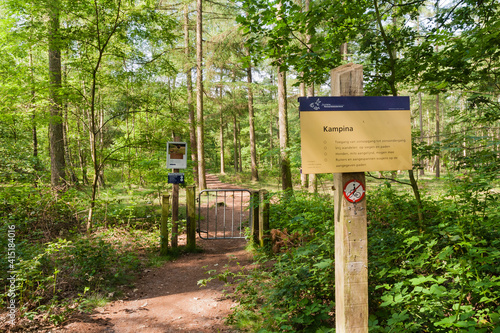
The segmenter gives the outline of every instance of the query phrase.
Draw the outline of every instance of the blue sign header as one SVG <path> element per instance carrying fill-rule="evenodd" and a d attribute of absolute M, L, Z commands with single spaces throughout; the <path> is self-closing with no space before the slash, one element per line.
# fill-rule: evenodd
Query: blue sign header
<path fill-rule="evenodd" d="M 299 97 L 299 111 L 376 111 L 399 110 L 410 110 L 410 100 L 408 96 L 350 96 L 334 97 L 329 96 L 325 97 Z"/>

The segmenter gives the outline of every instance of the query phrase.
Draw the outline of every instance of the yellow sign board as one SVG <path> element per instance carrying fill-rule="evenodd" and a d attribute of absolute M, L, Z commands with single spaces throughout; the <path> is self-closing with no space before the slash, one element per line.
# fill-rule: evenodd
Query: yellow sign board
<path fill-rule="evenodd" d="M 412 169 L 411 128 L 409 102 L 409 97 L 382 97 L 356 96 L 354 97 L 309 97 L 299 98 L 300 106 L 301 137 L 302 145 L 302 172 L 308 174 L 403 170 Z"/>

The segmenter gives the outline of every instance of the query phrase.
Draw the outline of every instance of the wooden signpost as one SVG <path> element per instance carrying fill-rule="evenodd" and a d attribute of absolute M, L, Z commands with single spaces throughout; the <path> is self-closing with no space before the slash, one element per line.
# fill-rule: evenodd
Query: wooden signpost
<path fill-rule="evenodd" d="M 167 167 L 173 168 L 174 174 L 168 175 L 170 176 L 179 175 L 179 169 L 183 169 L 187 168 L 187 143 L 183 142 L 178 142 L 180 138 L 175 137 L 176 142 L 167 142 Z M 171 242 L 172 248 L 178 247 L 178 220 L 179 210 L 178 212 L 179 204 L 179 184 L 181 178 L 184 182 L 183 173 L 181 177 L 168 177 L 173 180 L 172 203 L 172 229 Z"/>
<path fill-rule="evenodd" d="M 335 267 L 336 333 L 368 333 L 368 267 L 365 171 L 403 170 L 412 168 L 410 111 L 408 97 L 363 97 L 363 70 L 361 65 L 347 64 L 331 71 L 332 97 L 299 97 L 300 109 L 302 153 L 302 172 L 307 174 L 334 173 L 335 237 Z"/>
<path fill-rule="evenodd" d="M 334 199 L 335 223 L 335 289 L 336 311 L 336 332 L 363 333 L 368 333 L 368 270 L 366 200 L 361 199 L 356 202 L 347 200 L 356 192 L 348 186 L 348 182 L 357 181 L 362 187 L 366 189 L 365 172 L 357 172 L 353 173 L 334 173 L 334 186 L 336 190 Z M 331 71 L 331 82 L 332 96 L 363 96 L 363 70 L 361 65 L 348 64 Z"/>

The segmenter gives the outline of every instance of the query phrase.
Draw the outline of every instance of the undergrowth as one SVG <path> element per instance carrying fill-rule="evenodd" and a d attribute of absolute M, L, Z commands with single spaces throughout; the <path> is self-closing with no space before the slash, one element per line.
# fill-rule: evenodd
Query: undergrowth
<path fill-rule="evenodd" d="M 56 195 L 49 189 L 41 187 L 17 186 L 0 189 L 0 209 L 2 213 L 0 227 L 0 246 L 12 253 L 12 257 L 4 256 L 0 262 L 0 309 L 7 310 L 7 306 L 14 302 L 16 322 L 36 320 L 41 323 L 48 322 L 56 325 L 64 323 L 74 311 L 87 311 L 122 293 L 122 287 L 132 285 L 136 275 L 146 265 L 158 265 L 159 232 L 157 223 L 158 217 L 150 218 L 142 218 L 145 214 L 154 215 L 153 206 L 149 204 L 144 210 L 137 199 L 133 202 L 102 203 L 98 208 L 96 230 L 89 236 L 83 230 L 84 220 L 81 216 L 86 207 L 85 197 L 82 193 L 72 189 Z M 15 290 L 10 288 L 12 276 L 15 278 Z M 128 211 L 121 208 L 128 207 Z"/>
<path fill-rule="evenodd" d="M 462 199 L 473 185 L 450 178 L 454 185 L 441 197 L 424 199 L 425 223 L 419 225 L 414 198 L 384 183 L 367 195 L 369 246 L 369 332 L 500 332 L 500 241 L 499 218 L 500 206 L 498 194 L 488 188 L 486 193 L 475 192 L 473 205 Z M 316 230 L 315 237 L 307 243 L 271 255 L 268 248 L 257 253 L 256 268 L 249 271 L 243 269 L 236 273 L 224 273 L 236 287 L 231 295 L 240 301 L 227 321 L 241 330 L 251 332 L 335 332 L 335 289 L 332 199 L 304 193 L 296 193 L 292 197 L 275 194 L 271 212 L 271 227 L 309 235 L 311 228 Z"/>

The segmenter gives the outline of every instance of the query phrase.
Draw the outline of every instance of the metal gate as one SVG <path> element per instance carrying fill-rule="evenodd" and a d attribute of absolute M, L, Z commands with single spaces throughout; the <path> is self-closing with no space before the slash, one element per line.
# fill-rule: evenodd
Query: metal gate
<path fill-rule="evenodd" d="M 198 219 L 197 228 L 200 238 L 205 239 L 222 239 L 245 238 L 245 228 L 249 227 L 250 225 L 252 211 L 251 207 L 251 191 L 246 189 L 208 189 L 200 192 L 198 199 Z"/>

